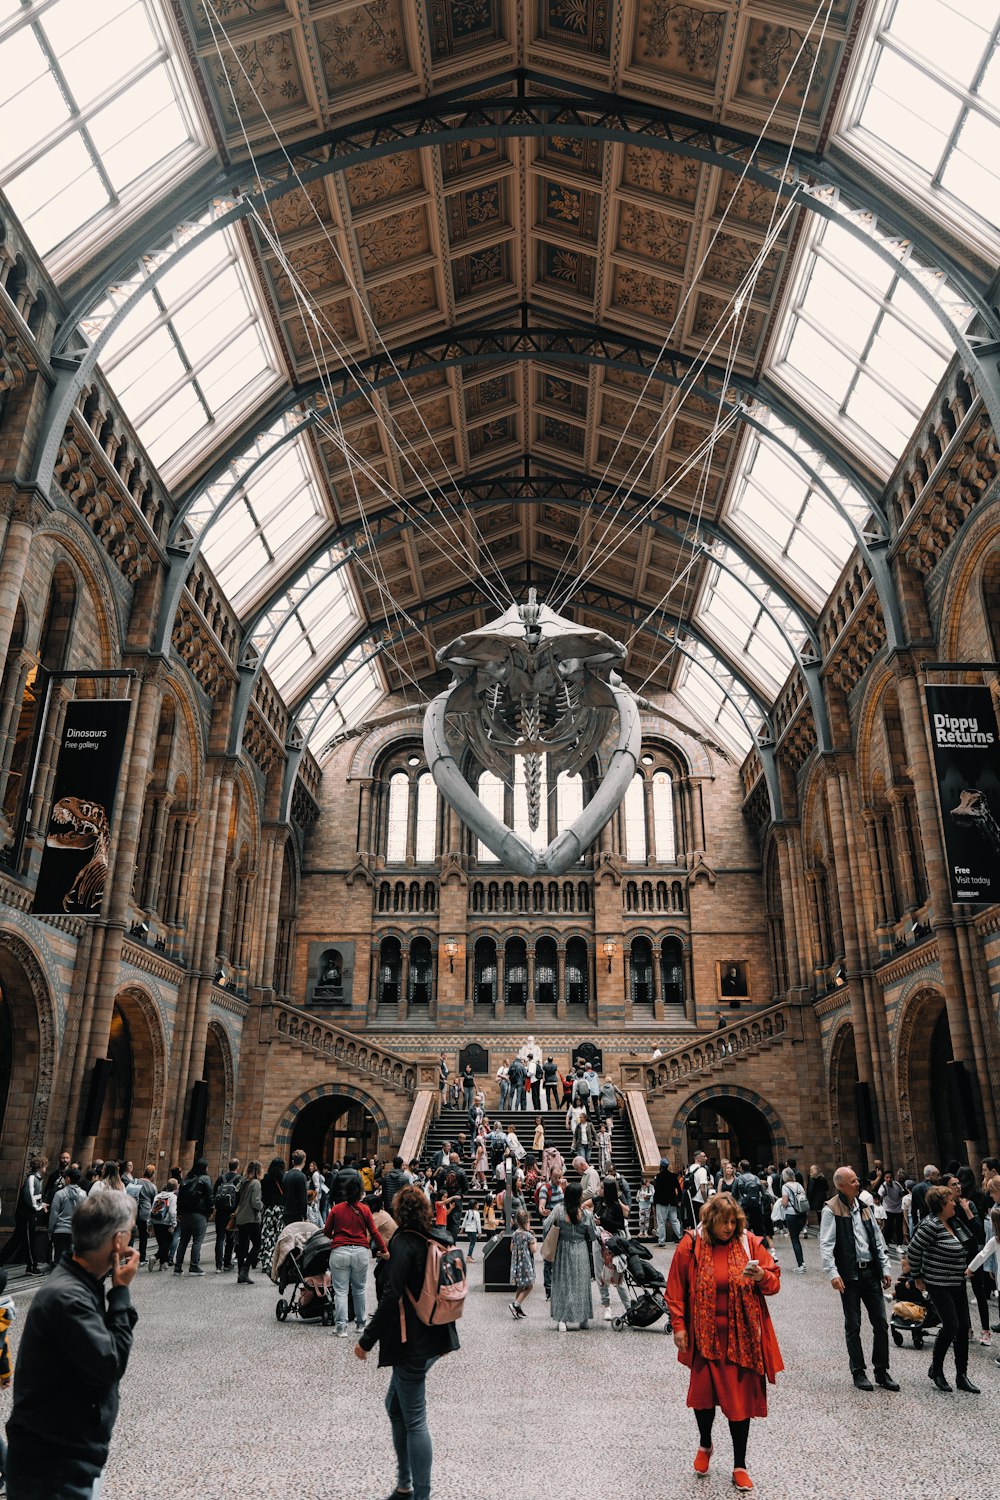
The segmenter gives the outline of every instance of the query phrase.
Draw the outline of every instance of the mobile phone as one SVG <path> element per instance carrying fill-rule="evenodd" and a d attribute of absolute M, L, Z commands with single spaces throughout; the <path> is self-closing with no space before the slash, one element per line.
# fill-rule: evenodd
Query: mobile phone
<path fill-rule="evenodd" d="M 759 1262 L 755 1259 L 749 1259 L 743 1269 L 743 1275 L 746 1276 L 751 1272 L 759 1269 Z"/>

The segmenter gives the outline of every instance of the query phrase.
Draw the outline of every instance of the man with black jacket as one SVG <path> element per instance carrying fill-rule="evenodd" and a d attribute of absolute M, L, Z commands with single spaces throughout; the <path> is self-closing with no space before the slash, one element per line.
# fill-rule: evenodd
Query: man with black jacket
<path fill-rule="evenodd" d="M 235 1228 L 230 1229 L 229 1224 L 235 1212 L 243 1179 L 239 1169 L 239 1159 L 234 1157 L 229 1161 L 227 1170 L 220 1175 L 214 1186 L 215 1229 L 216 1233 L 215 1256 L 216 1274 L 232 1270 L 236 1234 Z"/>
<path fill-rule="evenodd" d="M 300 1148 L 292 1153 L 290 1170 L 285 1174 L 282 1185 L 284 1198 L 283 1213 L 285 1225 L 306 1221 L 308 1208 L 308 1182 L 303 1168 L 306 1162 L 306 1154 Z"/>
<path fill-rule="evenodd" d="M 17 1358 L 12 1409 L 7 1428 L 9 1443 L 5 1472 L 9 1500 L 90 1500 L 104 1470 L 119 1404 L 118 1386 L 128 1362 L 137 1315 L 128 1290 L 139 1266 L 138 1250 L 128 1247 L 135 1213 L 134 1201 L 122 1194 L 108 1191 L 83 1200 L 72 1220 L 73 1252 L 62 1257 L 29 1306 Z M 102 1283 L 110 1270 L 111 1286 L 106 1299 Z"/>
<path fill-rule="evenodd" d="M 666 1228 L 669 1220 L 676 1242 L 680 1242 L 682 1232 L 678 1208 L 681 1194 L 681 1183 L 678 1174 L 671 1169 L 669 1161 L 665 1158 L 661 1158 L 659 1171 L 653 1181 L 653 1200 L 655 1212 L 658 1245 L 662 1247 L 666 1245 Z"/>
<path fill-rule="evenodd" d="M 413 1500 L 427 1500 L 431 1493 L 432 1442 L 427 1423 L 425 1381 L 428 1369 L 438 1357 L 460 1348 L 455 1322 L 428 1326 L 417 1315 L 414 1305 L 422 1290 L 429 1240 L 448 1248 L 455 1242 L 447 1230 L 433 1225 L 430 1207 L 421 1190 L 411 1186 L 400 1193 L 396 1206 L 397 1232 L 392 1236 L 385 1288 L 375 1313 L 357 1342 L 354 1355 L 362 1361 L 378 1343 L 380 1367 L 392 1367 L 386 1402 L 398 1466 L 396 1495 L 412 1495 Z"/>
<path fill-rule="evenodd" d="M 174 1275 L 183 1274 L 183 1261 L 189 1242 L 191 1246 L 190 1275 L 204 1275 L 200 1262 L 201 1248 L 207 1232 L 207 1225 L 214 1208 L 212 1183 L 207 1173 L 207 1161 L 202 1157 L 195 1161 L 191 1171 L 181 1184 L 177 1196 L 177 1214 L 179 1238 L 174 1265 Z"/>
<path fill-rule="evenodd" d="M 393 1202 L 398 1192 L 410 1182 L 403 1169 L 404 1165 L 402 1156 L 396 1156 L 390 1169 L 384 1173 L 382 1181 L 382 1199 L 383 1209 L 391 1215 Z"/>

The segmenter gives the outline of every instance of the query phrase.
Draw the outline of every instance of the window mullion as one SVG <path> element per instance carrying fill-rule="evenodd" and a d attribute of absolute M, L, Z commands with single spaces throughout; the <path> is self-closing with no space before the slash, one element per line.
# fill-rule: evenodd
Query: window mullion
<path fill-rule="evenodd" d="M 153 404 L 134 420 L 134 426 L 141 427 L 161 407 L 188 384 L 192 386 L 210 421 L 214 419 L 214 415 L 200 387 L 197 377 L 234 339 L 250 328 L 256 326 L 257 320 L 252 314 L 235 328 L 229 331 L 223 342 L 215 346 L 196 364 L 191 363 L 184 351 L 182 341 L 171 330 L 180 357 L 185 366 L 184 372 L 166 389 L 159 394 Z"/>

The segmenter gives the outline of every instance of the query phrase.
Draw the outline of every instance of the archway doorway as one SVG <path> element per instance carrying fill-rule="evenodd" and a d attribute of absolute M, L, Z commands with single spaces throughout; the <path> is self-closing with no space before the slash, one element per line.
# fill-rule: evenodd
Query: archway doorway
<path fill-rule="evenodd" d="M 40 1136 L 38 1113 L 40 1070 L 43 1040 L 38 1001 L 28 974 L 13 952 L 5 946 L 0 948 L 0 1181 L 9 1186 L 21 1183 L 29 1151 L 43 1149 L 46 1143 Z M 4 1191 L 4 1219 L 12 1219 L 17 1193 Z"/>
<path fill-rule="evenodd" d="M 94 1139 L 93 1154 L 95 1158 L 121 1160 L 126 1159 L 132 1111 L 135 1068 L 131 1029 L 120 1004 L 114 1004 L 106 1055 L 111 1064 L 99 1125 Z"/>
<path fill-rule="evenodd" d="M 925 1164 L 934 1163 L 942 1167 L 951 1159 L 966 1160 L 966 1125 L 953 1074 L 954 1053 L 944 996 L 936 991 L 928 991 L 917 1003 L 916 1011 L 904 1060 L 906 1094 L 909 1100 L 913 1135 L 914 1167 L 919 1174 Z"/>
<path fill-rule="evenodd" d="M 204 1156 L 213 1176 L 227 1165 L 223 1159 L 229 1155 L 226 1125 L 228 1082 L 224 1043 L 213 1025 L 208 1026 L 203 1075 L 207 1088 L 205 1120 L 202 1139 L 198 1144 L 196 1155 Z"/>
<path fill-rule="evenodd" d="M 853 1165 L 859 1174 L 863 1173 L 867 1164 L 861 1140 L 857 1117 L 856 1090 L 859 1079 L 855 1036 L 853 1026 L 848 1023 L 839 1034 L 832 1067 L 834 1118 L 839 1138 L 841 1161 L 833 1164 L 834 1168 L 840 1165 Z"/>
<path fill-rule="evenodd" d="M 769 1122 L 763 1112 L 750 1101 L 735 1096 L 717 1096 L 701 1101 L 694 1109 L 687 1120 L 688 1161 L 699 1151 L 704 1151 L 708 1157 L 712 1170 L 716 1172 L 722 1159 L 727 1158 L 736 1164 L 745 1157 L 754 1167 L 774 1162 L 774 1138 Z"/>
<path fill-rule="evenodd" d="M 290 1150 L 303 1149 L 308 1160 L 315 1160 L 324 1168 L 335 1161 L 342 1162 L 349 1156 L 366 1159 L 377 1154 L 379 1133 L 376 1119 L 363 1104 L 346 1096 L 334 1094 L 313 1101 L 305 1106 L 296 1117 L 291 1134 Z"/>

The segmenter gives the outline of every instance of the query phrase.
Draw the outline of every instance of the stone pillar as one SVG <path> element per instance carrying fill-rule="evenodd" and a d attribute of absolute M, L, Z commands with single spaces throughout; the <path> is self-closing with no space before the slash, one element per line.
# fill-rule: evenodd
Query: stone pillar
<path fill-rule="evenodd" d="M 884 864 L 878 833 L 876 814 L 872 807 L 866 805 L 861 810 L 870 865 L 872 870 L 876 907 L 876 926 L 885 927 L 889 922 L 888 894 L 886 887 Z"/>
<path fill-rule="evenodd" d="M 145 895 L 145 909 L 150 913 L 156 913 L 158 909 L 163 869 L 164 850 L 168 817 L 171 804 L 171 797 L 165 794 L 156 798 L 155 802 L 148 868 L 150 872 L 147 891 Z"/>
<path fill-rule="evenodd" d="M 655 1021 L 662 1021 L 664 1017 L 664 1005 L 662 967 L 662 952 L 659 940 L 652 942 L 653 992 L 653 1013 Z"/>
<path fill-rule="evenodd" d="M 901 889 L 900 893 L 904 912 L 912 913 L 920 904 L 917 895 L 915 875 L 906 825 L 907 820 L 906 791 L 895 787 L 889 794 L 888 800 L 890 804 Z"/>
<path fill-rule="evenodd" d="M 138 706 L 133 710 L 130 736 L 122 763 L 101 918 L 106 929 L 102 943 L 96 946 L 91 960 L 95 983 L 85 991 L 79 1023 L 79 1040 L 70 1082 L 68 1120 L 77 1151 L 86 1144 L 78 1133 L 80 1105 L 85 1078 L 96 1059 L 106 1055 L 115 998 L 119 983 L 122 946 L 147 777 L 158 725 L 162 694 L 162 668 L 158 662 L 145 666 L 133 683 Z"/>
<path fill-rule="evenodd" d="M 647 866 L 652 866 L 656 857 L 655 822 L 653 806 L 653 786 L 651 778 L 644 776 L 643 781 L 644 822 L 646 847 L 646 860 Z"/>
<path fill-rule="evenodd" d="M 361 781 L 359 803 L 359 853 L 364 854 L 370 853 L 372 848 L 372 808 L 373 782 L 371 778 L 366 778 Z"/>
<path fill-rule="evenodd" d="M 565 941 L 557 940 L 556 953 L 556 1019 L 565 1022 L 567 1009 L 566 988 L 566 956 Z"/>
<path fill-rule="evenodd" d="M 45 511 L 40 498 L 33 491 L 27 492 L 8 488 L 0 503 L 9 517 L 0 557 L 0 661 L 7 660 L 18 603 L 23 586 L 32 537 Z"/>
<path fill-rule="evenodd" d="M 405 1024 L 408 1018 L 410 967 L 410 951 L 409 940 L 401 944 L 400 983 L 400 989 L 397 1007 L 397 1020 L 399 1024 Z"/>
<path fill-rule="evenodd" d="M 16 741 L 16 734 L 28 675 L 35 664 L 30 656 L 21 652 L 15 665 L 12 661 L 0 709 L 0 757 L 0 800 L 4 795 Z"/>
<path fill-rule="evenodd" d="M 527 1025 L 530 1032 L 536 1019 L 535 970 L 535 948 L 533 940 L 526 940 L 526 949 L 527 981 L 525 1013 Z"/>

